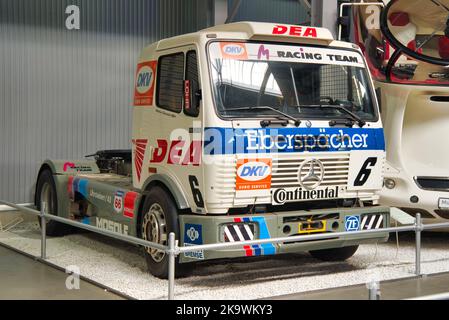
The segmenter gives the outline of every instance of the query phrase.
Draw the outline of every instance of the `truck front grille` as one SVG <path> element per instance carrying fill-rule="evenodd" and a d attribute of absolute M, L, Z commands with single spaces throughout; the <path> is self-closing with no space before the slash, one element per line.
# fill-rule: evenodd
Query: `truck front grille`
<path fill-rule="evenodd" d="M 348 184 L 349 164 L 350 158 L 349 154 L 341 154 L 337 157 L 333 156 L 324 156 L 320 155 L 315 157 L 299 157 L 296 155 L 293 157 L 289 156 L 285 157 L 283 156 L 273 159 L 272 184 L 272 189 L 283 188 L 289 188 L 300 187 L 298 176 L 299 169 L 303 161 L 313 158 L 320 160 L 323 164 L 324 168 L 324 178 L 321 186 L 345 186 Z"/>

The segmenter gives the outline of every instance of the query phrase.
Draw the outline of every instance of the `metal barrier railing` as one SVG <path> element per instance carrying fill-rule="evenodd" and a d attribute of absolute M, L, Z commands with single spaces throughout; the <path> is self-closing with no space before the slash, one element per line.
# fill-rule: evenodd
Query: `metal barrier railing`
<path fill-rule="evenodd" d="M 40 212 L 36 210 L 0 200 L 0 204 L 6 205 L 19 211 L 40 217 L 41 221 L 41 258 L 46 260 L 46 220 L 52 220 L 69 225 L 131 243 L 163 251 L 168 255 L 168 299 L 173 301 L 174 297 L 175 269 L 175 259 L 179 254 L 204 250 L 239 248 L 244 246 L 271 243 L 283 243 L 302 242 L 314 240 L 325 240 L 330 238 L 361 235 L 372 235 L 386 233 L 413 231 L 415 232 L 415 273 L 417 276 L 421 275 L 421 231 L 448 228 L 449 228 L 449 222 L 423 225 L 420 213 L 416 215 L 414 224 L 400 227 L 394 227 L 372 230 L 318 234 L 255 240 L 235 242 L 198 245 L 179 247 L 173 232 L 169 234 L 168 246 L 163 245 L 138 238 L 110 231 L 64 218 L 45 213 L 45 202 L 42 203 Z M 371 288 L 373 296 L 376 288 Z"/>
<path fill-rule="evenodd" d="M 424 296 L 412 298 L 406 299 L 403 300 L 449 300 L 449 293 L 441 293 L 443 294 L 439 294 Z"/>

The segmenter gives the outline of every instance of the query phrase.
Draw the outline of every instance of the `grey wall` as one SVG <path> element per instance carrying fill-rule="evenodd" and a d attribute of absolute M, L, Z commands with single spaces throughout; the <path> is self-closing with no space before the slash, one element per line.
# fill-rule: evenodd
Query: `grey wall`
<path fill-rule="evenodd" d="M 214 24 L 214 15 L 214 0 L 0 0 L 0 199 L 18 202 L 31 202 L 36 176 L 40 163 L 47 158 L 80 158 L 99 149 L 130 148 L 131 108 L 135 64 L 141 48 L 159 39 L 198 30 Z M 298 23 L 310 20 L 303 6 L 297 0 L 243 0 L 234 21 L 246 20 L 271 22 Z M 70 30 L 65 29 L 66 7 L 73 4 L 80 6 L 81 20 L 80 30 Z M 232 8 L 233 0 L 228 1 L 228 13 Z"/>
<path fill-rule="evenodd" d="M 242 0 L 239 8 L 233 22 L 238 21 L 255 21 L 280 23 L 295 24 L 310 24 L 310 17 L 307 12 L 307 8 L 298 0 Z M 232 11 L 233 6 L 237 0 L 228 0 L 228 10 L 229 16 Z"/>
<path fill-rule="evenodd" d="M 31 200 L 39 164 L 46 158 L 80 158 L 99 149 L 118 148 L 130 148 L 131 110 L 135 64 L 141 48 L 158 39 L 198 30 L 213 24 L 213 0 L 4 0 L 0 0 L 0 199 L 18 202 L 27 202 Z M 72 4 L 79 5 L 81 12 L 81 29 L 69 31 L 65 27 L 65 8 Z"/>

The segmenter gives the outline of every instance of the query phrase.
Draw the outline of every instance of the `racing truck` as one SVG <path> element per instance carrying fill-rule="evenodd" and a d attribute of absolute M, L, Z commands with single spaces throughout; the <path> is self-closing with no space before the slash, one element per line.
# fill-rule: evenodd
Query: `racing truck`
<path fill-rule="evenodd" d="M 382 188 L 385 157 L 385 142 L 378 104 L 366 63 L 359 46 L 335 40 L 328 29 L 293 25 L 247 22 L 239 22 L 208 28 L 198 32 L 161 40 L 144 48 L 137 63 L 134 89 L 131 150 L 102 150 L 81 160 L 46 160 L 40 168 L 36 184 L 35 203 L 40 211 L 42 203 L 46 212 L 112 231 L 167 245 L 169 233 L 174 232 L 180 246 L 235 242 L 326 233 L 341 233 L 326 240 L 243 246 L 236 249 L 200 250 L 181 254 L 176 259 L 177 276 L 187 275 L 197 261 L 215 259 L 262 256 L 309 251 L 313 257 L 326 261 L 343 261 L 353 256 L 360 244 L 386 241 L 389 233 L 380 231 L 389 226 L 390 209 L 378 205 L 378 193 Z M 150 274 L 160 278 L 167 278 L 168 257 L 165 252 L 151 248 L 143 248 Z M 67 226 L 54 221 L 47 221 L 46 231 L 49 236 L 61 236 L 70 231 Z M 380 229 L 379 233 L 360 234 L 353 231 Z"/>

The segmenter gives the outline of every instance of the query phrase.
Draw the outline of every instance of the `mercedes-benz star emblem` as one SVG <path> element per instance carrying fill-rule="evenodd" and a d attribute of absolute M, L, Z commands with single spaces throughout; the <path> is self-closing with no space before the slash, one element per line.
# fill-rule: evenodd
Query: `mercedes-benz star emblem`
<path fill-rule="evenodd" d="M 307 160 L 303 162 L 299 168 L 298 173 L 298 179 L 300 184 L 304 189 L 311 190 L 316 188 L 321 185 L 324 177 L 324 166 L 322 162 L 316 159 L 310 159 L 312 160 Z"/>

